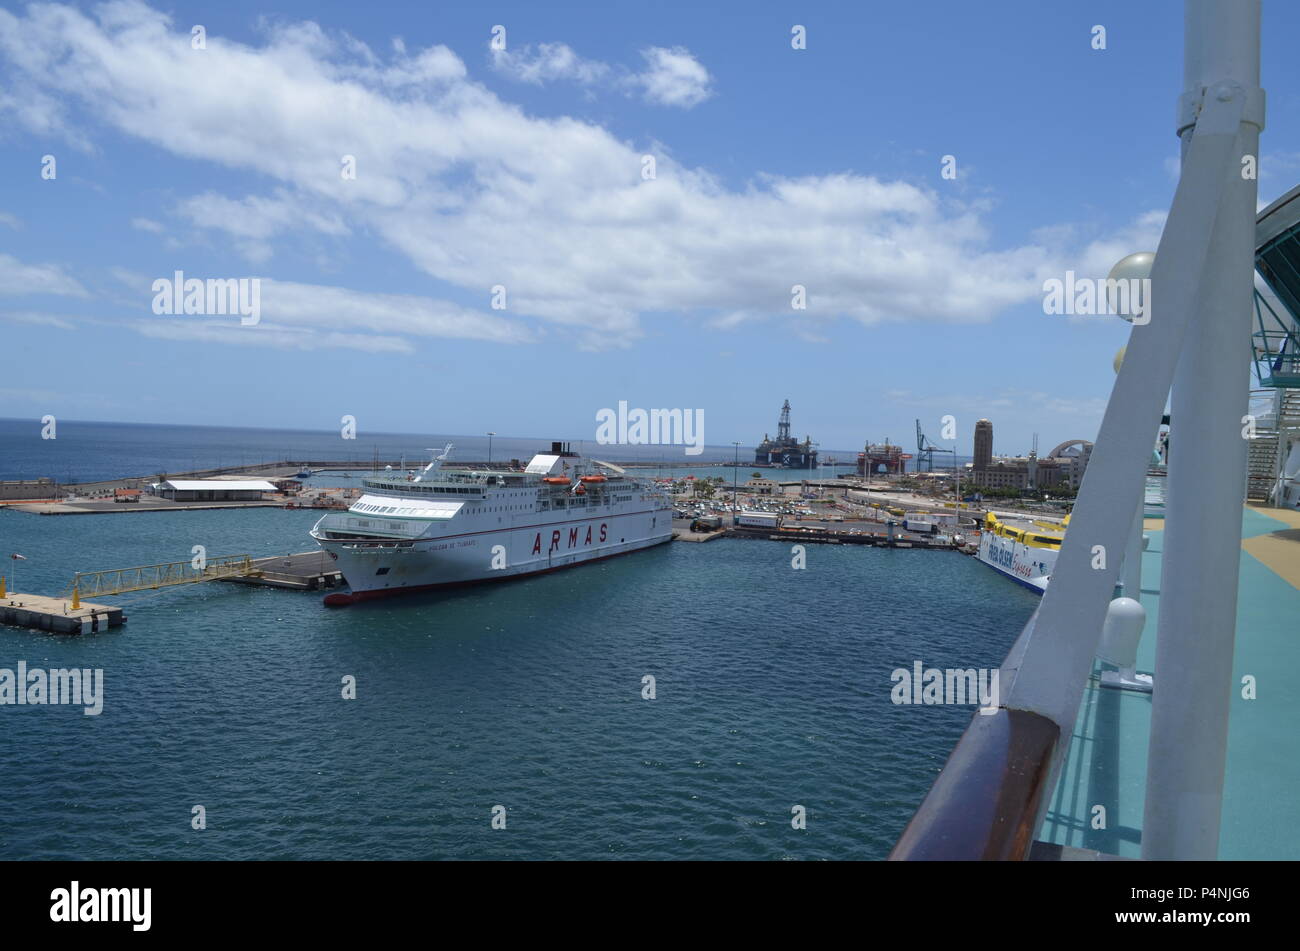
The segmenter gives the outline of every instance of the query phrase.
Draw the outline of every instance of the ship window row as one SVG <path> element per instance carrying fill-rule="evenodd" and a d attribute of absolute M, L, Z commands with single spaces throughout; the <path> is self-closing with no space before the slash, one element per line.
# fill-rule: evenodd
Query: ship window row
<path fill-rule="evenodd" d="M 396 491 L 403 494 L 417 493 L 426 494 L 467 494 L 483 496 L 485 489 L 480 486 L 428 485 L 407 484 L 400 486 L 391 486 L 367 482 L 366 486 L 376 488 Z"/>
<path fill-rule="evenodd" d="M 353 507 L 352 511 L 369 513 L 379 515 L 399 515 L 411 517 L 438 518 L 445 517 L 447 513 L 432 509 L 381 506 L 372 504 L 360 504 Z"/>

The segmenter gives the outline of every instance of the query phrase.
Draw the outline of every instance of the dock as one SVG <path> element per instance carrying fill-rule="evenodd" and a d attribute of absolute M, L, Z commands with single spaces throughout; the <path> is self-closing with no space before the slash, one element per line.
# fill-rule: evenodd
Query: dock
<path fill-rule="evenodd" d="M 0 624 L 65 634 L 99 633 L 123 624 L 126 618 L 121 607 L 81 602 L 79 607 L 74 609 L 71 600 L 23 593 L 14 593 L 0 599 Z"/>
<path fill-rule="evenodd" d="M 711 541 L 726 534 L 726 527 L 706 532 L 699 532 L 693 531 L 690 526 L 694 523 L 692 519 L 680 519 L 674 518 L 672 523 L 673 541 L 695 542 L 700 543 Z"/>
<path fill-rule="evenodd" d="M 290 590 L 311 591 L 340 586 L 344 583 L 343 576 L 325 552 L 317 550 L 255 559 L 240 555 L 214 560 L 201 570 L 190 571 L 188 562 L 95 572 L 79 573 L 74 580 L 71 591 L 88 590 L 101 596 L 122 594 L 211 581 L 221 581 Z M 122 607 L 88 602 L 71 597 L 53 597 L 23 593 L 5 593 L 0 579 L 0 626 L 10 626 L 66 634 L 100 633 L 123 624 L 127 620 Z"/>
<path fill-rule="evenodd" d="M 857 530 L 839 531 L 814 528 L 783 528 L 777 531 L 766 528 L 736 526 L 725 531 L 729 537 L 775 541 L 798 544 L 808 543 L 831 544 L 852 544 L 878 547 L 926 549 L 952 551 L 959 550 L 958 546 L 948 540 L 898 532 L 891 537 L 886 533 Z"/>
<path fill-rule="evenodd" d="M 216 509 L 251 508 L 290 508 L 284 499 L 229 501 L 178 502 L 150 497 L 146 497 L 134 503 L 124 504 L 102 499 L 79 499 L 75 501 L 43 501 L 6 503 L 12 510 L 37 515 L 76 515 L 190 511 Z"/>
<path fill-rule="evenodd" d="M 219 580 L 235 583 L 295 590 L 316 590 L 339 586 L 344 583 L 342 574 L 325 551 L 318 550 L 252 560 L 253 573 L 228 577 Z"/>

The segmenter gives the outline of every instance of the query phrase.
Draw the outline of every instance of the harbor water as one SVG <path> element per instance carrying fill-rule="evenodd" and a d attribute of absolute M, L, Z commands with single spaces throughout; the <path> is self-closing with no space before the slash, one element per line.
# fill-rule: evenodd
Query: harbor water
<path fill-rule="evenodd" d="M 460 591 L 327 609 L 319 594 L 214 583 L 122 596 L 129 622 L 107 634 L 70 637 L 0 627 L 0 668 L 100 668 L 104 677 L 103 712 L 91 717 L 75 706 L 2 706 L 0 859 L 549 858 L 806 859 L 880 858 L 886 855 L 970 718 L 972 706 L 894 706 L 890 673 L 899 667 L 997 667 L 1038 601 L 1035 596 L 958 553 L 809 545 L 806 569 L 794 570 L 788 543 L 723 539 L 704 545 L 674 544 L 552 574 Z M 43 517 L 0 509 L 0 552 L 19 552 L 18 588 L 58 595 L 76 571 L 188 560 L 196 544 L 211 556 L 246 553 L 256 557 L 309 549 L 314 512 L 252 509 Z M 807 811 L 807 829 L 791 828 L 796 805 Z M 492 828 L 493 807 L 505 806 L 506 828 Z M 191 828 L 195 806 L 203 806 L 206 829 Z M 342 698 L 347 677 L 355 677 L 356 699 Z"/>

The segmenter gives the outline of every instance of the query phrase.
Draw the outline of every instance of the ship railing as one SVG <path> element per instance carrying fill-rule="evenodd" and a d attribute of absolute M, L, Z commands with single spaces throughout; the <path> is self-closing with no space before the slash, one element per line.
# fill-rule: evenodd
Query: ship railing
<path fill-rule="evenodd" d="M 1206 458 L 1231 457 L 1231 447 L 1210 445 L 1198 429 L 1213 428 L 1196 416 L 1216 401 L 1232 410 L 1236 378 L 1228 360 L 1215 363 L 1205 352 L 1215 340 L 1210 327 L 1223 321 L 1222 293 L 1239 287 L 1247 300 L 1254 273 L 1241 265 L 1236 245 L 1254 241 L 1255 191 L 1241 184 L 1241 155 L 1254 149 L 1263 116 L 1262 92 L 1251 81 L 1258 76 L 1259 4 L 1212 0 L 1188 0 L 1186 53 L 1192 82 L 1182 102 L 1183 170 L 1152 266 L 1146 321 L 1134 323 L 1060 553 L 1041 602 L 1000 668 L 997 701 L 975 714 L 892 851 L 891 860 L 1027 860 L 1062 770 L 1126 550 L 1139 526 L 1147 466 L 1182 351 L 1193 350 L 1205 368 L 1192 387 L 1176 389 L 1172 416 L 1182 425 L 1175 452 L 1203 453 L 1180 477 L 1200 508 L 1196 549 L 1181 556 L 1175 546 L 1165 553 L 1165 578 L 1177 577 L 1175 558 L 1207 558 L 1214 545 L 1236 553 L 1226 534 L 1241 523 L 1230 466 L 1208 466 Z M 1171 669 L 1156 669 L 1168 689 L 1153 696 L 1152 749 L 1161 751 L 1148 765 L 1147 809 L 1160 808 L 1186 776 L 1217 776 L 1221 792 L 1228 698 L 1197 698 L 1197 704 L 1218 704 L 1189 727 L 1179 723 L 1175 710 L 1187 671 L 1212 661 L 1199 645 L 1223 634 L 1205 619 L 1214 613 L 1207 604 L 1196 605 L 1204 617 L 1187 616 L 1168 636 L 1181 652 Z M 1161 858 L 1212 857 L 1217 844 L 1219 797 L 1198 796 L 1195 818 L 1166 809 L 1143 822 L 1143 856 Z M 1235 555 L 1215 597 L 1235 606 Z M 1202 76 L 1210 63 L 1223 64 L 1235 75 Z M 1205 730 L 1210 724 L 1214 739 L 1179 730 Z M 1170 725 L 1156 737 L 1158 715 Z M 1184 397 L 1195 410 L 1178 411 Z"/>
<path fill-rule="evenodd" d="M 414 539 L 402 539 L 367 537 L 354 537 L 345 539 L 336 535 L 332 539 L 342 541 L 341 547 L 348 549 L 408 549 L 413 547 Z"/>

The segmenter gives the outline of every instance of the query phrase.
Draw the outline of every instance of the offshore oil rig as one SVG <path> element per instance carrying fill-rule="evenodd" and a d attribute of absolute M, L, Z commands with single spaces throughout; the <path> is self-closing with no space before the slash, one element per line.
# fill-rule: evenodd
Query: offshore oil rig
<path fill-rule="evenodd" d="M 866 476 L 882 473 L 891 474 L 902 474 L 906 468 L 906 462 L 913 456 L 904 453 L 901 446 L 891 444 L 887 436 L 883 444 L 865 443 L 863 452 L 858 453 L 856 469 L 859 475 Z"/>
<path fill-rule="evenodd" d="M 790 405 L 788 399 L 784 401 L 779 420 L 777 438 L 773 439 L 767 434 L 756 449 L 755 464 L 775 467 L 812 468 L 817 465 L 817 452 L 813 449 L 810 437 L 799 443 L 791 436 Z"/>

